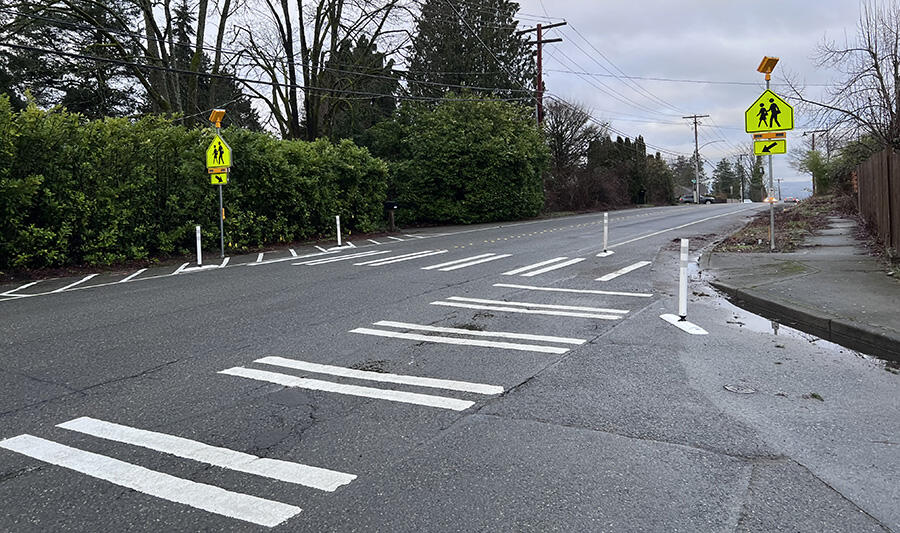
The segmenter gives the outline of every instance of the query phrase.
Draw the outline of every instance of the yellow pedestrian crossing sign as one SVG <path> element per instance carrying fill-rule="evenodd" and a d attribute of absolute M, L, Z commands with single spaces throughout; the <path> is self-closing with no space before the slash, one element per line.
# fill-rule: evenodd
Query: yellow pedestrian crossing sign
<path fill-rule="evenodd" d="M 208 168 L 221 167 L 227 168 L 232 166 L 232 152 L 230 147 L 220 135 L 216 134 L 213 140 L 207 149 L 206 154 L 206 163 Z"/>
<path fill-rule="evenodd" d="M 754 155 L 786 154 L 786 140 L 782 139 L 766 139 L 762 140 L 754 140 Z"/>
<path fill-rule="evenodd" d="M 222 185 L 227 184 L 228 180 L 227 173 L 222 173 L 218 174 L 210 174 L 211 180 L 211 184 L 216 185 Z"/>
<path fill-rule="evenodd" d="M 745 111 L 745 129 L 747 133 L 790 130 L 794 128 L 793 119 L 793 108 L 772 91 L 767 90 Z"/>

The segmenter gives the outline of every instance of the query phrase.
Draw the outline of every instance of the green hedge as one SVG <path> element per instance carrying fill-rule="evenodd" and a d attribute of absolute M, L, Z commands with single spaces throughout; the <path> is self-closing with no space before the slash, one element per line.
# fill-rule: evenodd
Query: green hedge
<path fill-rule="evenodd" d="M 462 98 L 452 96 L 436 105 L 405 104 L 393 119 L 382 123 L 369 130 L 365 141 L 377 156 L 389 161 L 391 172 L 390 197 L 402 203 L 396 215 L 401 222 L 472 223 L 520 219 L 538 215 L 544 202 L 541 174 L 548 166 L 549 151 L 541 133 L 536 125 L 530 108 L 493 99 L 476 97 Z"/>
<path fill-rule="evenodd" d="M 213 133 L 209 130 L 189 129 L 162 118 L 87 120 L 63 110 L 44 111 L 32 106 L 14 113 L 7 98 L 0 96 L 0 270 L 80 264 L 102 264 L 186 252 L 193 248 L 194 225 L 201 224 L 205 243 L 218 242 L 218 198 L 206 172 L 204 155 Z M 243 250 L 268 244 L 300 240 L 333 233 L 334 215 L 341 215 L 343 227 L 351 231 L 372 231 L 382 223 L 388 166 L 348 140 L 336 145 L 326 142 L 281 141 L 265 134 L 230 128 L 222 131 L 233 150 L 234 160 L 229 184 L 224 187 L 226 215 L 226 243 L 230 250 Z"/>

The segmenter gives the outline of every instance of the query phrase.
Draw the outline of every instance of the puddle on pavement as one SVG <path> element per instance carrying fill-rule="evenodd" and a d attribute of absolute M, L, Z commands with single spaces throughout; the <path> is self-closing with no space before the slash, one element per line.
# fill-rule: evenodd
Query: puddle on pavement
<path fill-rule="evenodd" d="M 764 317 L 752 313 L 731 303 L 726 297 L 710 285 L 704 285 L 704 292 L 712 298 L 712 304 L 716 307 L 725 311 L 726 324 L 733 327 L 771 335 L 778 337 L 804 340 L 827 352 L 834 354 L 849 354 L 870 361 L 880 367 L 893 373 L 900 373 L 900 363 L 889 361 L 851 349 L 779 323 Z"/>

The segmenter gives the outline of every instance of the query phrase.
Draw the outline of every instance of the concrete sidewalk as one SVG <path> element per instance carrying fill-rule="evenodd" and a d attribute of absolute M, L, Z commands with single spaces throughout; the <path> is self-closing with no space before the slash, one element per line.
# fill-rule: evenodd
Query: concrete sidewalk
<path fill-rule="evenodd" d="M 716 253 L 706 254 L 700 267 L 712 276 L 711 284 L 730 296 L 742 307 L 771 319 L 858 351 L 900 362 L 900 280 L 887 276 L 884 267 L 874 258 L 868 255 L 862 244 L 854 236 L 856 225 L 855 221 L 830 217 L 828 226 L 806 241 L 801 249 L 793 253 Z"/>

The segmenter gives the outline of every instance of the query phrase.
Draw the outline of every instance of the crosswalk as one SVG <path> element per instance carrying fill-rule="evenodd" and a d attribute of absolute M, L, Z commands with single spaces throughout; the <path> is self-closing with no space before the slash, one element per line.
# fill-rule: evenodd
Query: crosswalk
<path fill-rule="evenodd" d="M 420 268 L 423 270 L 437 270 L 445 272 L 452 271 L 509 257 L 512 254 L 502 254 L 487 253 L 483 254 L 432 265 Z"/>
<path fill-rule="evenodd" d="M 449 251 L 445 249 L 443 250 L 427 250 L 416 252 L 385 257 L 374 260 L 371 260 L 353 264 L 356 266 L 377 267 L 402 262 L 420 259 L 426 257 L 443 254 Z"/>
<path fill-rule="evenodd" d="M 486 338 L 497 338 L 571 345 L 581 345 L 587 340 L 581 339 L 508 332 L 480 331 L 461 328 L 442 327 L 390 321 L 380 321 L 373 324 L 383 329 L 361 328 L 352 329 L 351 333 L 442 344 L 449 344 L 521 351 L 530 351 L 543 353 L 560 354 L 567 353 L 571 349 L 565 347 L 502 341 L 482 340 Z M 420 331 L 431 333 L 442 333 L 446 335 L 423 334 L 395 331 L 393 329 Z"/>
<path fill-rule="evenodd" d="M 109 456 L 92 452 L 29 434 L 24 434 L 0 441 L 0 448 L 15 452 L 46 463 L 71 470 L 161 499 L 262 526 L 273 527 L 299 514 L 302 510 L 298 506 L 229 490 L 213 485 L 188 480 Z M 173 435 L 128 426 L 88 417 L 81 417 L 56 425 L 60 428 L 97 438 L 151 450 L 166 455 L 210 465 L 241 474 L 247 474 L 273 481 L 295 484 L 328 492 L 332 492 L 356 479 L 356 475 L 294 462 L 266 458 Z"/>
<path fill-rule="evenodd" d="M 333 381 L 302 377 L 296 375 L 244 367 L 234 367 L 218 372 L 221 374 L 257 380 L 289 387 L 374 399 L 459 411 L 466 410 L 474 405 L 474 401 L 422 393 L 349 384 Z M 256 364 L 290 368 L 307 372 L 381 383 L 390 383 L 415 386 L 437 388 L 454 391 L 460 391 L 462 386 L 466 388 L 465 392 L 480 394 L 500 394 L 503 387 L 457 381 L 390 374 L 325 365 L 277 357 L 265 357 L 254 361 Z"/>
<path fill-rule="evenodd" d="M 502 275 L 509 276 L 518 275 L 524 277 L 531 277 L 562 268 L 573 265 L 585 260 L 585 258 L 575 258 L 571 259 L 564 256 L 554 258 L 518 268 L 502 273 Z"/>
<path fill-rule="evenodd" d="M 620 320 L 629 310 L 546 304 L 473 298 L 452 296 L 444 300 L 431 302 L 432 305 L 512 313 L 589 318 L 603 320 Z"/>

